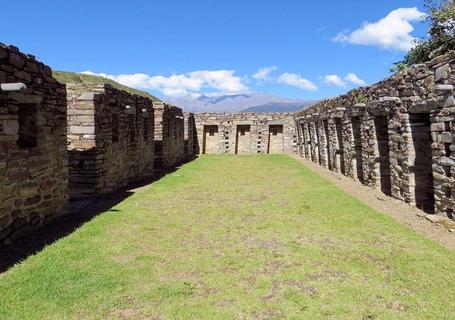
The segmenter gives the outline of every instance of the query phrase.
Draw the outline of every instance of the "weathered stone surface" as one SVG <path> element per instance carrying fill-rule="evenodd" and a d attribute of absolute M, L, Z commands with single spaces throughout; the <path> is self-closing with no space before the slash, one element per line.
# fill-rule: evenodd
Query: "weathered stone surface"
<path fill-rule="evenodd" d="M 418 65 L 395 75 L 377 84 L 355 90 L 337 98 L 321 101 L 310 108 L 294 114 L 299 134 L 298 148 L 301 155 L 324 166 L 359 180 L 366 185 L 377 187 L 396 198 L 430 212 L 454 218 L 455 202 L 453 194 L 447 191 L 455 188 L 455 100 L 453 96 L 455 81 L 455 52 L 451 52 L 427 64 Z M 367 102 L 365 108 L 356 108 L 358 96 Z"/>
<path fill-rule="evenodd" d="M 442 132 L 440 136 L 441 138 L 441 142 L 446 143 L 452 143 L 453 141 L 453 135 L 454 137 L 453 133 L 449 132 Z"/>
<path fill-rule="evenodd" d="M 185 141 L 185 135 L 184 131 L 189 130 L 188 126 L 185 130 L 185 118 L 181 108 L 163 103 L 154 103 L 155 119 L 155 164 L 157 168 L 165 168 L 172 167 L 182 162 L 186 158 L 185 149 L 185 143 L 189 143 Z"/>
<path fill-rule="evenodd" d="M 152 175 L 154 166 L 154 113 L 152 100 L 115 89 L 109 85 L 67 84 L 68 118 L 69 182 L 70 198 L 81 198 L 104 194 L 118 189 L 135 180 Z"/>
<path fill-rule="evenodd" d="M 452 85 L 443 84 L 439 84 L 434 86 L 435 91 L 450 92 L 452 92 L 454 90 L 454 86 Z"/>
<path fill-rule="evenodd" d="M 2 122 L 2 126 L 4 134 L 9 135 L 17 135 L 19 130 L 19 122 L 16 120 L 3 120 Z"/>
<path fill-rule="evenodd" d="M 75 126 L 71 125 L 67 128 L 69 128 L 69 132 L 72 134 L 95 134 L 95 127 L 93 126 Z"/>
<path fill-rule="evenodd" d="M 17 48 L 0 44 L 0 82 L 5 83 L 23 82 L 28 88 L 20 92 L 8 92 L 0 91 L 0 224 L 0 241 L 11 241 L 10 237 L 24 234 L 55 217 L 66 213 L 68 197 L 67 188 L 68 182 L 67 178 L 66 125 L 66 119 L 65 88 L 44 72 L 42 64 L 33 57 L 21 53 Z M 46 187 L 45 181 L 52 181 L 51 187 Z M 42 79 L 37 82 L 32 79 Z"/>
<path fill-rule="evenodd" d="M 215 154 L 256 154 L 279 153 L 297 153 L 297 135 L 295 121 L 292 113 L 196 113 L 195 116 L 198 146 L 200 153 Z"/>
<path fill-rule="evenodd" d="M 435 77 L 434 81 L 437 83 L 445 80 L 449 78 L 451 70 L 450 69 L 450 64 L 446 64 L 442 66 L 435 69 Z"/>

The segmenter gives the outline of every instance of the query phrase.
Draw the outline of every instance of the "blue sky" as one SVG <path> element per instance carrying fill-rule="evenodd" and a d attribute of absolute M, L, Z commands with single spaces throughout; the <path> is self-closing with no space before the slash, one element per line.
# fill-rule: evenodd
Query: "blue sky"
<path fill-rule="evenodd" d="M 371 84 L 388 76 L 392 64 L 403 57 L 412 37 L 425 36 L 426 26 L 419 23 L 417 15 L 424 11 L 423 2 L 410 0 L 350 1 L 329 0 L 325 1 L 282 0 L 278 1 L 234 0 L 227 1 L 191 0 L 142 1 L 136 0 L 123 1 L 89 0 L 59 1 L 55 0 L 23 1 L 0 0 L 2 23 L 0 30 L 0 41 L 18 46 L 22 51 L 33 54 L 54 69 L 81 72 L 104 73 L 120 82 L 147 90 L 158 95 L 169 94 L 204 93 L 266 92 L 292 98 L 315 99 L 337 95 L 363 83 Z"/>

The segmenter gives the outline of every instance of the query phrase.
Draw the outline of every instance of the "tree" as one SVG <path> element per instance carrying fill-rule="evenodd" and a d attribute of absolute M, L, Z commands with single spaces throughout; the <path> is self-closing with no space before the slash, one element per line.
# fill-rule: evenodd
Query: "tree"
<path fill-rule="evenodd" d="M 451 50 L 455 50 L 455 0 L 426 0 L 426 7 L 428 10 L 428 15 L 422 20 L 425 22 L 429 22 L 430 26 L 428 34 L 430 38 L 418 40 L 415 47 L 410 50 L 402 61 L 395 63 L 394 71 L 399 70 L 412 65 L 426 62 Z"/>

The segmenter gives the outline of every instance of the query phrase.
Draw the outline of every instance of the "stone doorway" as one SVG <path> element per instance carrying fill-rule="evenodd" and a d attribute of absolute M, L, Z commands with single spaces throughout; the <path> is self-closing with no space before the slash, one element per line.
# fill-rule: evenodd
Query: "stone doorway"
<path fill-rule="evenodd" d="M 352 120 L 352 129 L 354 146 L 353 147 L 353 167 L 355 171 L 357 179 L 362 183 L 364 183 L 363 166 L 362 150 L 361 127 L 361 121 L 359 117 L 353 117 Z"/>
<path fill-rule="evenodd" d="M 235 154 L 251 154 L 251 126 L 249 125 L 237 125 L 236 139 Z"/>
<path fill-rule="evenodd" d="M 315 135 L 316 140 L 317 150 L 318 161 L 319 165 L 324 166 L 323 159 L 323 152 L 324 146 L 325 145 L 321 144 L 321 134 L 319 124 L 319 122 L 314 122 L 315 131 L 316 137 Z"/>
<path fill-rule="evenodd" d="M 271 154 L 280 154 L 284 153 L 283 129 L 283 125 L 270 125 L 269 128 L 269 136 L 268 153 Z"/>
<path fill-rule="evenodd" d="M 416 207 L 428 213 L 434 213 L 434 190 L 432 169 L 431 128 L 430 130 L 431 123 L 429 114 L 410 114 L 409 119 L 412 136 L 412 143 L 409 148 L 410 175 L 411 197 L 414 200 Z"/>
<path fill-rule="evenodd" d="M 326 144 L 325 146 L 327 158 L 327 163 L 329 170 L 333 170 L 332 163 L 332 159 L 330 147 L 330 138 L 329 131 L 328 120 L 324 120 L 323 123 L 323 127 L 325 135 Z"/>
<path fill-rule="evenodd" d="M 33 104 L 24 103 L 19 105 L 18 110 L 18 135 L 17 144 L 19 148 L 24 149 L 29 149 L 38 147 L 38 142 L 37 138 L 38 134 L 37 113 L 37 105 Z"/>
<path fill-rule="evenodd" d="M 318 152 L 317 149 L 317 147 L 314 142 L 314 134 L 313 130 L 312 123 L 308 123 L 307 128 L 308 126 L 308 132 L 310 159 L 313 162 L 317 162 L 317 160 L 316 156 Z"/>
<path fill-rule="evenodd" d="M 390 165 L 389 144 L 388 121 L 387 116 L 379 116 L 374 119 L 375 130 L 377 143 L 377 152 L 379 168 L 379 184 L 382 192 L 390 197 L 391 193 L 391 188 Z"/>
<path fill-rule="evenodd" d="M 344 156 L 344 147 L 342 135 L 342 123 L 340 118 L 335 118 L 335 131 L 337 143 L 336 159 L 336 163 L 337 169 L 340 172 L 345 175 L 346 173 L 345 169 Z"/>
<path fill-rule="evenodd" d="M 205 125 L 203 131 L 203 154 L 218 154 L 219 139 L 218 126 L 216 125 Z"/>

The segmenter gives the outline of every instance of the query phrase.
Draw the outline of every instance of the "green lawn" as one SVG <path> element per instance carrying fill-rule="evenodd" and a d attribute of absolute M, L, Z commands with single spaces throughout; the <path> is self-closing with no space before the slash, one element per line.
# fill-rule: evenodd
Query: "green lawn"
<path fill-rule="evenodd" d="M 0 276 L 0 319 L 282 319 L 455 319 L 455 254 L 375 211 L 338 189 L 289 156 L 203 156 L 137 193 L 54 244 Z"/>

